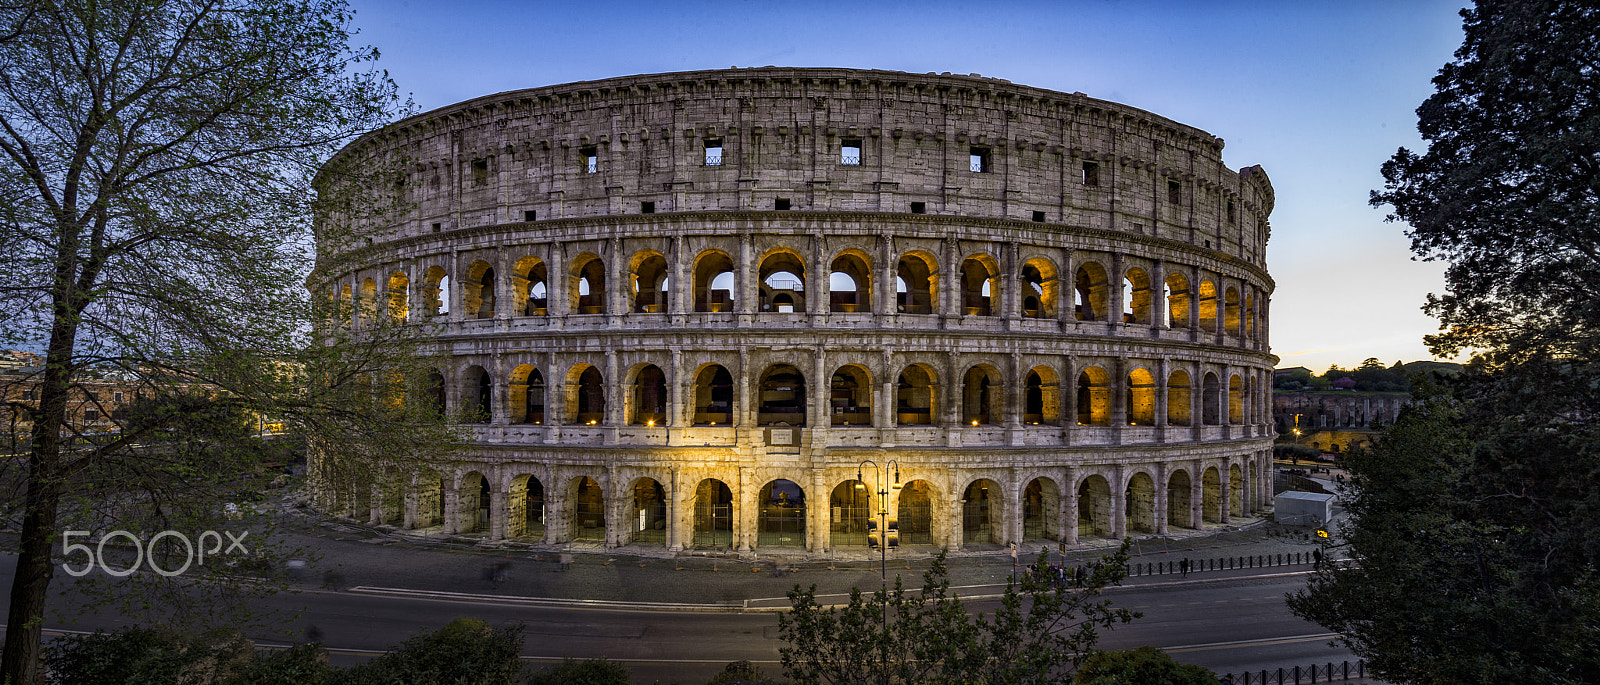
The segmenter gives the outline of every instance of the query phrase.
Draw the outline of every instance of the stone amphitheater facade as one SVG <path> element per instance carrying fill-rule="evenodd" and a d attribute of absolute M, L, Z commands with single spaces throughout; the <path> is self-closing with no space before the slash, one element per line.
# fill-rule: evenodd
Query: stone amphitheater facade
<path fill-rule="evenodd" d="M 404 489 L 329 498 L 327 506 L 376 523 L 546 544 L 582 543 L 698 551 L 816 554 L 865 549 L 867 521 L 888 510 L 904 544 L 984 550 L 1011 543 L 1093 545 L 1132 535 L 1201 530 L 1255 515 L 1269 505 L 1272 428 L 1268 304 L 1273 285 L 1264 263 L 1274 191 L 1260 167 L 1227 168 L 1220 138 L 1134 107 L 982 77 L 864 70 L 771 67 L 634 76 L 499 93 L 411 117 L 354 142 L 339 155 L 400 169 L 394 186 L 406 213 L 369 230 L 361 269 L 326 275 L 343 298 L 388 299 L 400 316 L 439 327 L 438 404 L 467 416 L 476 437 L 469 460 L 430 474 L 404 474 Z"/>

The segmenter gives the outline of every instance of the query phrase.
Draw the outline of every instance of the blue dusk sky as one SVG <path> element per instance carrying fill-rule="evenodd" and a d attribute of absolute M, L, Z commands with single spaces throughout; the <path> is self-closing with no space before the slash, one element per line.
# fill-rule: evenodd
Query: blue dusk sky
<path fill-rule="evenodd" d="M 1277 190 L 1267 265 L 1277 284 L 1271 305 L 1271 344 L 1281 367 L 1352 367 L 1368 356 L 1392 362 L 1431 359 L 1420 338 L 1438 325 L 1418 310 L 1428 292 L 1442 291 L 1442 264 L 1412 261 L 1404 224 L 1384 222 L 1385 209 L 1368 206 L 1368 193 L 1382 184 L 1379 166 L 1401 146 L 1419 149 L 1414 110 L 1433 91 L 1431 79 L 1462 42 L 1460 3 L 1419 0 L 1376 2 L 788 2 L 466 2 L 355 0 L 357 41 L 380 49 L 380 63 L 422 111 L 497 92 L 633 74 L 772 65 L 984 74 L 1022 84 L 1124 103 L 1197 127 L 1226 140 L 1223 158 L 1232 169 L 1261 164 Z"/>

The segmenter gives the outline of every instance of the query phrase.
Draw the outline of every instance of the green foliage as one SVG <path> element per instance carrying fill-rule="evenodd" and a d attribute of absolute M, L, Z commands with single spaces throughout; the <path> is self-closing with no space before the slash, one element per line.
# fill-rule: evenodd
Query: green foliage
<path fill-rule="evenodd" d="M 714 676 L 708 681 L 708 685 L 769 685 L 775 682 L 766 677 L 762 670 L 747 660 L 742 660 L 729 663 L 723 671 Z"/>
<path fill-rule="evenodd" d="M 778 616 L 784 674 L 801 685 L 860 683 L 988 683 L 992 684 L 1055 683 L 1095 650 L 1100 630 L 1138 618 L 1140 613 L 1118 608 L 1100 597 L 1103 590 L 1125 578 L 1129 544 L 1126 540 L 1117 553 L 1104 558 L 1082 590 L 1059 586 L 1048 567 L 1047 554 L 1041 554 L 1020 580 L 1008 581 L 1004 597 L 992 617 L 970 614 L 957 596 L 951 595 L 942 553 L 924 575 L 921 593 L 907 592 L 897 576 L 892 590 L 875 592 L 869 597 L 853 588 L 848 606 L 824 608 L 815 601 L 815 590 L 796 587 L 788 593 L 793 610 Z"/>
<path fill-rule="evenodd" d="M 1160 649 L 1150 646 L 1144 646 L 1135 649 L 1098 652 L 1085 660 L 1075 675 L 1074 683 L 1081 685 L 1217 685 L 1217 676 L 1208 669 L 1195 665 L 1178 663 Z"/>
<path fill-rule="evenodd" d="M 1310 386 L 1313 377 L 1309 370 L 1303 369 L 1296 369 L 1289 371 L 1275 373 L 1273 379 L 1274 389 L 1293 390 Z"/>
<path fill-rule="evenodd" d="M 169 631 L 139 628 L 129 628 L 112 633 L 97 632 L 92 635 L 61 637 L 46 650 L 46 661 L 55 684 L 64 685 L 138 685 L 172 683 L 193 683 L 197 685 L 225 682 L 233 672 L 252 658 L 252 648 L 249 642 L 236 635 L 213 635 L 189 641 Z"/>
<path fill-rule="evenodd" d="M 536 671 L 525 681 L 526 685 L 628 685 L 631 677 L 627 669 L 617 664 L 608 662 L 604 659 L 578 660 L 567 658 L 560 664 Z"/>
<path fill-rule="evenodd" d="M 329 666 L 327 652 L 318 644 L 300 644 L 284 650 L 256 656 L 254 660 L 239 666 L 224 685 L 324 685 L 330 682 L 335 671 Z"/>
<path fill-rule="evenodd" d="M 1275 444 L 1274 449 L 1274 459 L 1294 461 L 1298 459 L 1311 460 L 1317 460 L 1321 455 L 1321 451 L 1306 445 L 1294 444 Z"/>
<path fill-rule="evenodd" d="M 391 683 L 428 683 L 436 685 L 508 685 L 518 682 L 524 671 L 519 659 L 523 628 L 520 624 L 496 629 L 477 619 L 461 618 L 432 633 L 414 636 L 387 653 L 367 663 L 339 673 L 331 682 L 341 685 L 381 685 Z"/>

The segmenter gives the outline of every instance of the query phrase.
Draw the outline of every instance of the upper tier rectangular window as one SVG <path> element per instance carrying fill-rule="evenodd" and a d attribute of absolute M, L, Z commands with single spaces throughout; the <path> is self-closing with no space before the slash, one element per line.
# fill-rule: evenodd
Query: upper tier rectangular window
<path fill-rule="evenodd" d="M 709 166 L 721 166 L 723 157 L 723 147 L 721 139 L 707 139 L 705 142 L 705 148 L 704 165 Z"/>
<path fill-rule="evenodd" d="M 978 147 L 971 147 L 969 154 L 969 170 L 978 173 L 989 173 L 991 170 L 991 152 L 988 148 Z"/>
<path fill-rule="evenodd" d="M 862 145 L 860 139 L 845 139 L 841 145 L 840 164 L 847 166 L 860 166 L 862 161 Z"/>

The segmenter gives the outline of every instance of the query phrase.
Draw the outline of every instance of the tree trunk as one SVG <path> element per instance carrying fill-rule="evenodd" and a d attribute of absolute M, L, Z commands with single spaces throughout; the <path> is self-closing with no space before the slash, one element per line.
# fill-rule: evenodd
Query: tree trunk
<path fill-rule="evenodd" d="M 36 683 L 40 675 L 41 635 L 46 594 L 54 569 L 51 558 L 60 492 L 59 483 L 52 477 L 31 479 L 26 499 L 26 510 L 19 545 L 19 555 L 10 597 L 10 603 L 3 654 L 0 654 L 0 683 Z M 29 473 L 39 474 L 41 465 L 36 451 Z"/>

